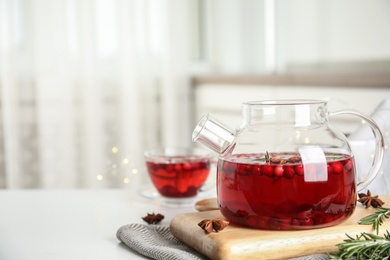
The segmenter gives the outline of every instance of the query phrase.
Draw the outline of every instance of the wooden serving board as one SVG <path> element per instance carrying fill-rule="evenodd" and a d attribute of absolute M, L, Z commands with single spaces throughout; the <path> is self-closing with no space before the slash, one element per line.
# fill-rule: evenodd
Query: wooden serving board
<path fill-rule="evenodd" d="M 213 219 L 223 217 L 218 210 L 213 210 L 201 212 L 183 214 L 175 216 L 171 221 L 170 228 L 173 235 L 196 250 L 213 259 L 222 259 L 226 260 L 233 259 L 286 259 L 320 253 L 328 253 L 337 251 L 336 245 L 347 238 L 345 233 L 354 237 L 362 232 L 366 232 L 375 233 L 371 225 L 359 225 L 358 221 L 362 218 L 377 211 L 373 208 L 367 208 L 358 203 L 356 210 L 350 218 L 335 226 L 326 228 L 298 231 L 276 231 L 252 229 L 239 226 L 231 223 L 223 231 L 206 234 L 197 224 L 204 219 Z M 382 235 L 387 229 L 390 230 L 390 220 L 385 220 L 381 226 L 379 234 Z M 390 207 L 390 196 L 379 196 L 385 202 L 384 207 Z"/>

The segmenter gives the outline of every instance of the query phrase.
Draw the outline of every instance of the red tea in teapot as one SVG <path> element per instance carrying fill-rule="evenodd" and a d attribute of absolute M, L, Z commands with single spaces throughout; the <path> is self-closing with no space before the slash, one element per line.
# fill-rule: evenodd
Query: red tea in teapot
<path fill-rule="evenodd" d="M 329 226 L 342 221 L 352 214 L 355 208 L 356 196 L 355 170 L 353 157 L 340 154 L 325 154 L 326 160 L 322 163 L 303 163 L 301 158 L 298 154 L 285 153 L 281 154 L 273 154 L 271 158 L 268 154 L 249 154 L 231 155 L 218 161 L 217 178 L 218 201 L 221 213 L 230 220 L 238 224 L 255 228 L 288 230 L 295 229 L 309 229 Z"/>
<path fill-rule="evenodd" d="M 385 141 L 377 124 L 371 119 L 355 110 L 340 110 L 329 113 L 327 102 L 322 100 L 299 100 L 261 100 L 242 103 L 242 123 L 234 130 L 208 114 L 202 117 L 194 129 L 192 136 L 193 141 L 199 142 L 219 154 L 217 178 L 217 194 L 220 211 L 231 222 L 255 228 L 277 230 L 311 229 L 335 225 L 350 216 L 356 207 L 357 192 L 362 190 L 373 181 L 378 174 L 383 160 Z M 341 115 L 357 116 L 365 120 L 375 136 L 375 148 L 373 162 L 365 177 L 356 185 L 354 158 L 347 137 L 339 130 L 331 124 L 329 119 Z M 270 156 L 265 151 L 273 152 Z"/>
<path fill-rule="evenodd" d="M 191 155 L 193 156 L 162 156 L 153 160 L 155 161 L 147 161 L 146 163 L 149 174 L 154 185 L 161 195 L 166 197 L 175 198 L 192 197 L 196 195 L 200 186 L 206 182 L 210 169 L 210 164 L 209 159 L 205 159 L 202 157 L 198 157 Z"/>

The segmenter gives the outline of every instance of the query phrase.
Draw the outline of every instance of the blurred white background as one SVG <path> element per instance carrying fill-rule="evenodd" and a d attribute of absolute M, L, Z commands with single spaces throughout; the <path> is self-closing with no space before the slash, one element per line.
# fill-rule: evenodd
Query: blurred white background
<path fill-rule="evenodd" d="M 192 145 L 191 133 L 196 121 L 193 110 L 194 96 L 191 89 L 193 76 L 207 74 L 280 74 L 297 71 L 308 73 L 320 70 L 357 72 L 361 71 L 390 72 L 390 1 L 383 0 L 192 0 L 0 0 L 0 188 L 113 188 L 134 185 L 134 178 L 144 169 L 142 153 L 147 148 L 165 145 Z"/>

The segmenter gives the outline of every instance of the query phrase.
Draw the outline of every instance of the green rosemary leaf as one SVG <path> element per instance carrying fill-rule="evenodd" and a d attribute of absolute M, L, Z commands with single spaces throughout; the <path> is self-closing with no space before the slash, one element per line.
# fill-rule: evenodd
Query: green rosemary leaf
<path fill-rule="evenodd" d="M 376 207 L 376 212 L 365 217 L 361 219 L 358 223 L 364 225 L 372 225 L 374 230 L 375 230 L 377 235 L 379 232 L 379 227 L 383 222 L 384 220 L 389 218 L 390 216 L 390 208 L 378 207 L 377 209 Z"/>
<path fill-rule="evenodd" d="M 253 161 L 262 161 L 269 162 L 270 158 L 270 156 L 267 150 L 264 157 L 256 158 L 254 158 Z"/>
<path fill-rule="evenodd" d="M 263 158 L 254 158 L 253 161 L 266 161 L 266 158 L 262 157 Z"/>
<path fill-rule="evenodd" d="M 343 156 L 341 156 L 337 154 L 327 154 L 324 156 L 328 159 L 335 159 L 333 160 L 343 159 Z"/>
<path fill-rule="evenodd" d="M 343 242 L 336 245 L 340 251 L 333 253 L 329 254 L 330 259 L 351 259 L 351 258 L 359 260 L 360 259 L 389 259 L 390 251 L 390 235 L 387 230 L 383 237 L 376 235 L 364 232 L 354 238 L 346 234 L 347 238 Z"/>

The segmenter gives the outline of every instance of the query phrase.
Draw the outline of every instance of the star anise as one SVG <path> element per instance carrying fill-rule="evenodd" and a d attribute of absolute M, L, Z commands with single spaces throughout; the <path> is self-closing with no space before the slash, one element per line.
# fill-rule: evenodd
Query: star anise
<path fill-rule="evenodd" d="M 142 219 L 149 224 L 155 224 L 159 223 L 163 218 L 164 220 L 164 216 L 163 215 L 158 213 L 159 214 L 153 214 L 155 213 L 149 214 L 148 212 L 147 216 L 143 217 Z"/>
<path fill-rule="evenodd" d="M 295 163 L 303 161 L 302 160 L 300 156 L 293 156 L 289 158 L 288 159 L 287 161 L 291 163 Z"/>
<path fill-rule="evenodd" d="M 218 232 L 222 230 L 227 226 L 229 225 L 229 221 L 226 220 L 221 218 L 218 218 L 213 220 L 207 219 L 205 219 L 198 223 L 198 227 L 199 225 L 207 234 L 212 232 L 214 229 L 217 233 Z"/>
<path fill-rule="evenodd" d="M 378 195 L 374 196 L 372 196 L 370 191 L 368 189 L 367 194 L 361 193 L 358 194 L 359 198 L 358 201 L 364 205 L 368 208 L 371 206 L 375 208 L 380 207 L 385 203 L 380 199 L 379 199 Z"/>
<path fill-rule="evenodd" d="M 272 157 L 271 159 L 270 157 L 270 162 L 273 164 L 285 164 L 287 161 L 286 160 L 279 157 Z"/>

